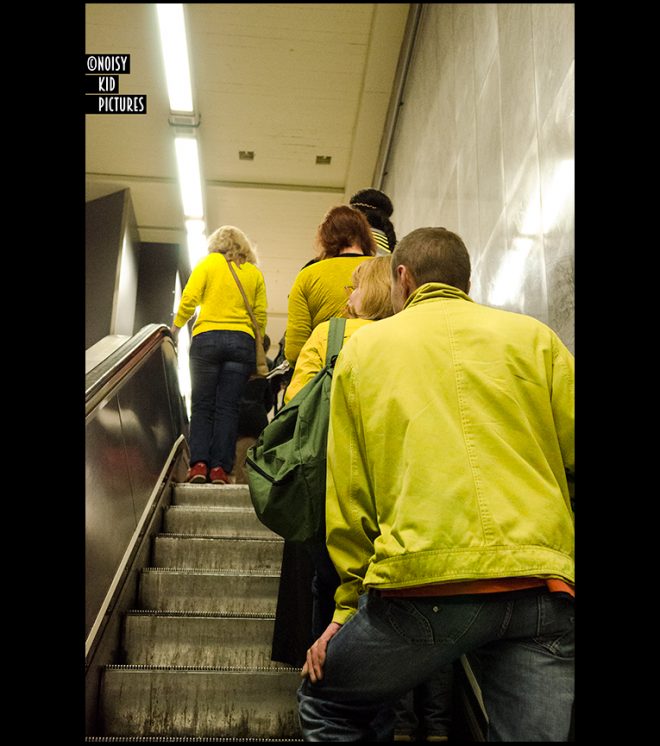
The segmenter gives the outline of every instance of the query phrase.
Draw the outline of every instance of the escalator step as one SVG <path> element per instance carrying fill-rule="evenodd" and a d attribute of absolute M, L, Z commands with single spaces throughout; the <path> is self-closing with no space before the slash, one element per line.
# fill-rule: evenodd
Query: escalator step
<path fill-rule="evenodd" d="M 225 570 L 259 570 L 267 573 L 280 571 L 284 543 L 282 539 L 248 539 L 167 534 L 161 534 L 154 538 L 152 566 L 170 568 L 189 568 Z"/>
<path fill-rule="evenodd" d="M 282 668 L 284 665 L 271 662 L 271 657 L 274 618 L 256 617 L 159 613 L 147 614 L 135 611 L 126 614 L 124 635 L 125 663 L 131 665 L 182 667 Z"/>
<path fill-rule="evenodd" d="M 173 504 L 177 505 L 221 507 L 238 507 L 251 508 L 252 504 L 248 485 L 227 485 L 197 484 L 179 483 L 174 486 L 173 493 Z"/>
<path fill-rule="evenodd" d="M 163 568 L 148 568 L 141 571 L 138 595 L 138 604 L 140 608 L 174 611 L 233 613 L 275 613 L 279 583 L 279 574 L 248 573 L 239 571 L 209 571 L 186 569 L 174 570 Z"/>
<path fill-rule="evenodd" d="M 150 736 L 252 738 L 299 738 L 301 734 L 298 721 L 296 692 L 301 680 L 297 669 L 266 669 L 244 670 L 189 668 L 174 669 L 120 666 L 109 666 L 104 670 L 101 688 L 101 716 L 105 736 Z"/>
<path fill-rule="evenodd" d="M 165 511 L 163 533 L 170 533 L 204 535 L 239 536 L 247 538 L 279 538 L 274 533 L 259 521 L 253 509 L 240 507 L 180 506 L 176 505 L 170 507 Z"/>

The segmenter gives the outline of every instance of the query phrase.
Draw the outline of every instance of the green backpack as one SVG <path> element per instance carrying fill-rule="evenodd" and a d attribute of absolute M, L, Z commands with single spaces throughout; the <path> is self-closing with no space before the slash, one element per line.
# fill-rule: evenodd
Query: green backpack
<path fill-rule="evenodd" d="M 247 452 L 246 466 L 252 503 L 258 518 L 267 527 L 287 540 L 295 542 L 303 542 L 314 539 L 325 539 L 326 454 L 329 419 L 329 407 L 333 368 L 343 342 L 346 318 L 331 318 L 325 365 L 275 416 L 262 432 L 257 441 Z"/>

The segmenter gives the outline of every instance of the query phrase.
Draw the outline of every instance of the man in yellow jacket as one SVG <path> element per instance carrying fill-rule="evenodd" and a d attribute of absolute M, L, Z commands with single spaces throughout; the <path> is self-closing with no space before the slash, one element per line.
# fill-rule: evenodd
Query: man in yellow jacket
<path fill-rule="evenodd" d="M 574 358 L 554 332 L 534 318 L 477 304 L 469 296 L 470 260 L 461 238 L 442 227 L 415 230 L 401 241 L 392 255 L 394 316 L 359 330 L 345 344 L 334 370 L 328 443 L 327 544 L 340 578 L 333 621 L 308 652 L 299 694 L 300 718 L 306 740 L 387 740 L 392 723 L 388 705 L 442 667 L 468 652 L 479 657 L 480 684 L 489 720 L 489 740 L 567 741 L 574 694 L 574 523 L 572 500 L 574 465 Z"/>

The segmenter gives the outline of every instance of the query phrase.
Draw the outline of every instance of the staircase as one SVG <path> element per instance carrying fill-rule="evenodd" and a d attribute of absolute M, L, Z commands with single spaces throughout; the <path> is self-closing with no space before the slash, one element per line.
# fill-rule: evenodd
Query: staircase
<path fill-rule="evenodd" d="M 87 738 L 89 742 L 119 739 L 148 740 L 302 740 L 298 723 L 296 693 L 300 681 L 299 670 L 269 660 L 284 540 L 263 527 L 254 514 L 247 485 L 204 485 L 175 484 L 172 503 L 164 512 L 162 533 L 154 538 L 152 566 L 141 571 L 137 607 L 125 616 L 123 642 L 124 663 L 105 667 L 100 690 L 100 713 L 104 736 Z"/>

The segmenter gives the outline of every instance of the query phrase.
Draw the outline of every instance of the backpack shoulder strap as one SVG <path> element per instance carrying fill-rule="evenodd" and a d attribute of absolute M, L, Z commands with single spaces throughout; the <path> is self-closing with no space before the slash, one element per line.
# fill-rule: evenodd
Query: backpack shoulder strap
<path fill-rule="evenodd" d="M 346 318 L 332 317 L 330 321 L 327 350 L 325 364 L 328 367 L 332 366 L 334 362 L 333 358 L 336 358 L 343 345 L 345 330 Z"/>

